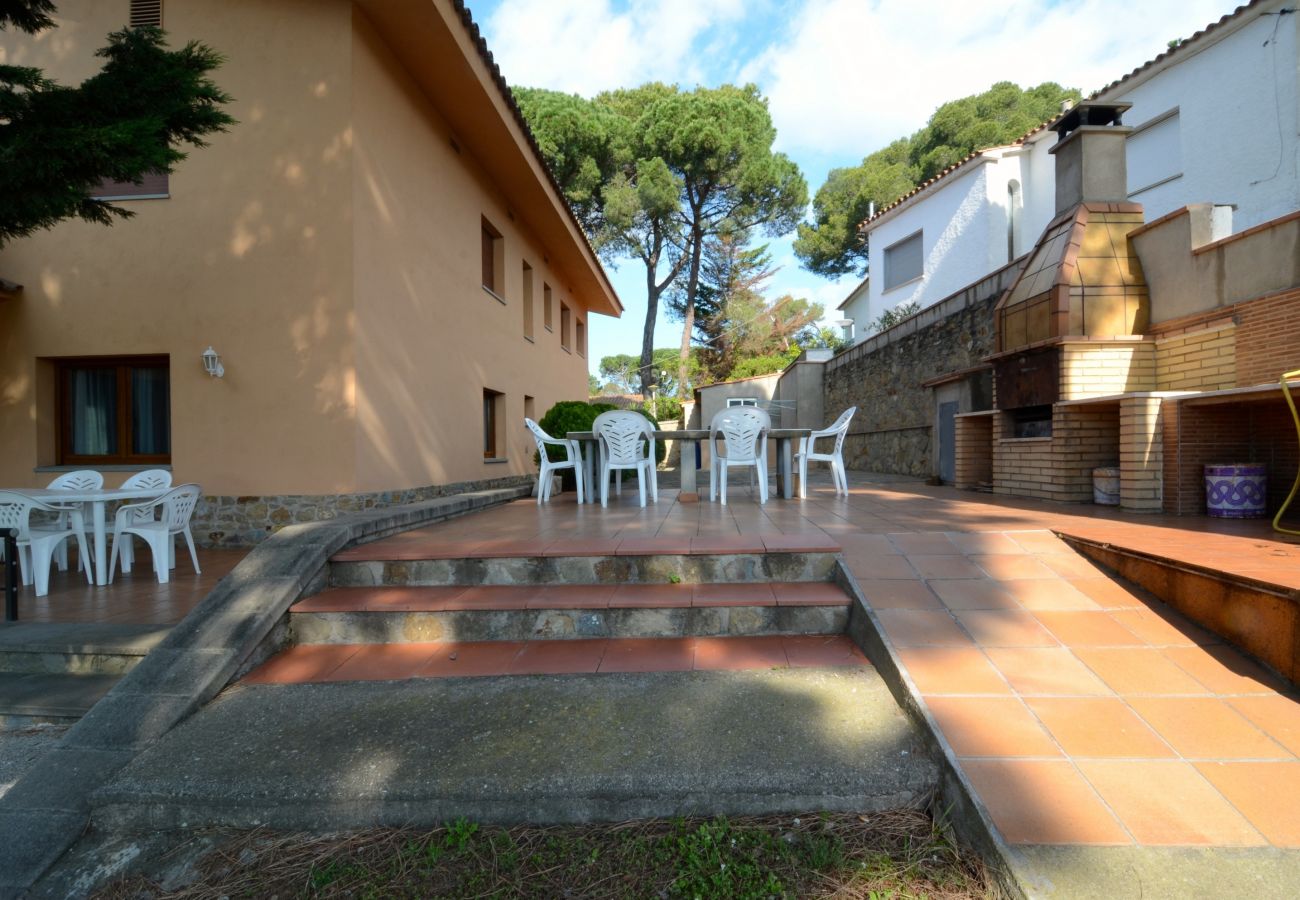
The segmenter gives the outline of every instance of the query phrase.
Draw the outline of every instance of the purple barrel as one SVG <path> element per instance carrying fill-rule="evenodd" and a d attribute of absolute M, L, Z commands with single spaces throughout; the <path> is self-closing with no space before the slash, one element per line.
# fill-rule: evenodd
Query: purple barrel
<path fill-rule="evenodd" d="M 1266 516 L 1267 489 L 1266 465 L 1261 464 L 1222 464 L 1204 466 L 1207 513 L 1210 517 L 1229 518 L 1262 518 Z"/>

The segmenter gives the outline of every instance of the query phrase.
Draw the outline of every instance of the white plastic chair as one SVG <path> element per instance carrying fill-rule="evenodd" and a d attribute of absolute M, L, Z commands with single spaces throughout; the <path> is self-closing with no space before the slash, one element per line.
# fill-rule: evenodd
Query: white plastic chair
<path fill-rule="evenodd" d="M 602 507 L 607 505 L 610 474 L 615 471 L 636 470 L 638 477 L 640 507 L 646 507 L 647 486 L 653 503 L 657 503 L 656 443 L 652 423 L 639 413 L 625 410 L 612 410 L 599 415 L 593 424 L 593 431 L 600 443 L 601 451 L 600 497 Z"/>
<path fill-rule="evenodd" d="M 798 467 L 800 488 L 799 493 L 801 498 L 806 498 L 807 475 L 809 461 L 822 461 L 830 464 L 837 495 L 842 492 L 847 496 L 849 492 L 842 454 L 842 449 L 850 422 L 856 412 L 856 406 L 845 409 L 830 427 L 824 430 L 814 431 L 808 437 L 801 439 L 799 449 L 795 457 Z M 815 453 L 815 441 L 825 438 L 834 438 L 833 449 L 828 453 Z"/>
<path fill-rule="evenodd" d="M 201 573 L 196 550 L 189 523 L 201 494 L 201 488 L 196 484 L 183 484 L 152 500 L 122 505 L 116 512 L 108 581 L 113 580 L 122 544 L 129 535 L 139 536 L 150 546 L 159 583 L 169 583 L 171 551 L 176 535 L 184 535 L 196 574 Z M 161 509 L 161 518 L 154 519 L 154 511 Z M 143 512 L 148 514 L 143 520 L 138 514 Z M 127 564 L 124 558 L 124 571 Z"/>
<path fill-rule="evenodd" d="M 722 410 L 713 417 L 710 426 L 709 446 L 710 450 L 710 500 L 718 498 L 720 481 L 720 503 L 725 506 L 729 468 L 735 466 L 751 467 L 758 480 L 760 504 L 768 501 L 767 435 L 771 428 L 771 417 L 764 411 L 755 407 L 741 406 Z M 720 434 L 723 439 L 726 455 L 719 452 L 717 439 Z"/>
<path fill-rule="evenodd" d="M 96 490 L 102 488 L 104 481 L 103 474 L 94 470 L 78 470 L 59 475 L 46 486 L 50 490 Z M 61 542 L 56 552 L 56 560 L 60 571 L 67 571 L 67 544 Z M 55 527 L 61 529 L 66 529 L 70 523 L 65 508 L 57 517 Z"/>
<path fill-rule="evenodd" d="M 124 481 L 121 487 L 125 489 L 148 489 L 164 490 L 172 488 L 172 473 L 164 469 L 150 469 L 136 473 Z M 120 554 L 122 559 L 123 571 L 129 573 L 133 564 L 133 542 L 129 534 L 126 534 Z M 138 522 L 152 521 L 155 517 L 155 510 L 136 511 L 135 517 Z M 174 568 L 174 544 L 170 549 L 169 567 Z"/>
<path fill-rule="evenodd" d="M 552 487 L 552 472 L 568 468 L 574 469 L 578 504 L 584 503 L 584 482 L 581 449 L 577 441 L 552 437 L 530 418 L 525 418 L 525 425 L 532 434 L 537 446 L 540 462 L 537 491 L 537 501 L 538 505 L 549 501 Z M 564 447 L 567 457 L 562 461 L 553 461 L 548 458 L 546 445 Z"/>
<path fill-rule="evenodd" d="M 76 507 L 67 507 L 49 503 L 15 492 L 0 490 L 0 528 L 18 529 L 18 555 L 23 584 L 35 584 L 36 596 L 47 596 L 51 564 L 56 550 L 72 537 L 77 537 L 80 558 L 88 583 L 93 583 L 82 511 Z M 34 510 L 56 514 L 54 522 L 33 524 L 29 521 Z M 68 524 L 59 527 L 58 522 L 65 520 Z"/>

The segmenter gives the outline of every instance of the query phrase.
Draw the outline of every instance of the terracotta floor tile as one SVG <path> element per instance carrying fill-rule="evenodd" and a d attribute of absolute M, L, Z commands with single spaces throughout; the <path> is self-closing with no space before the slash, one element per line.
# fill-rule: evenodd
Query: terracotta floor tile
<path fill-rule="evenodd" d="M 515 675 L 530 675 L 594 673 L 598 670 L 608 641 L 604 640 L 537 640 L 526 642 L 508 666 L 507 673 Z"/>
<path fill-rule="evenodd" d="M 838 541 L 825 534 L 769 534 L 762 537 L 767 552 L 777 553 L 796 552 L 840 552 L 841 546 Z"/>
<path fill-rule="evenodd" d="M 1055 647 L 1059 643 L 1030 613 L 1022 611 L 998 610 L 962 610 L 956 612 L 957 619 L 979 645 L 987 647 Z"/>
<path fill-rule="evenodd" d="M 839 542 L 845 554 L 892 554 L 897 555 L 899 552 L 884 534 L 871 534 L 856 530 L 856 526 L 848 525 L 849 531 L 836 531 L 834 535 L 835 540 Z"/>
<path fill-rule="evenodd" d="M 890 541 L 899 552 L 906 555 L 953 555 L 961 552 L 949 539 L 945 533 L 935 533 L 895 533 L 888 536 Z"/>
<path fill-rule="evenodd" d="M 720 583 L 698 584 L 693 586 L 692 604 L 696 606 L 776 606 L 777 600 L 771 584 L 763 582 L 749 582 L 747 583 Z"/>
<path fill-rule="evenodd" d="M 547 545 L 543 555 L 548 557 L 569 556 L 600 556 L 615 555 L 622 539 L 615 537 L 592 537 L 590 538 L 565 538 L 556 540 Z"/>
<path fill-rule="evenodd" d="M 856 578 L 866 578 L 900 580 L 916 580 L 920 577 L 905 557 L 897 554 L 851 553 L 846 551 L 845 560 Z"/>
<path fill-rule="evenodd" d="M 1107 610 L 1145 608 L 1144 602 L 1139 597 L 1135 588 L 1119 580 L 1108 577 L 1088 577 L 1086 578 L 1068 578 L 1069 583 L 1076 589 L 1092 600 L 1100 607 Z"/>
<path fill-rule="evenodd" d="M 1012 844 L 1132 844 L 1131 840 L 1091 787 L 1070 763 L 1064 761 L 1016 760 L 965 760 L 962 766 L 1004 837 Z"/>
<path fill-rule="evenodd" d="M 972 640 L 958 625 L 949 612 L 902 609 L 882 609 L 875 613 L 895 647 L 949 646 L 971 646 Z"/>
<path fill-rule="evenodd" d="M 363 645 L 327 677 L 331 681 L 400 680 L 416 677 L 440 650 L 447 646 L 442 643 L 396 643 Z"/>
<path fill-rule="evenodd" d="M 1025 700 L 1067 754 L 1077 758 L 1173 758 L 1176 754 L 1154 731 L 1121 700 L 1109 697 L 1087 698 L 1068 698 L 1038 697 Z"/>
<path fill-rule="evenodd" d="M 978 555 L 970 557 L 988 576 L 1000 581 L 1039 579 L 1058 579 L 1059 575 L 1039 561 L 1038 557 L 1027 554 L 1018 555 Z"/>
<path fill-rule="evenodd" d="M 1034 716 L 1019 699 L 1011 697 L 930 697 L 925 701 L 953 750 L 959 757 L 1058 757 L 1063 754 Z"/>
<path fill-rule="evenodd" d="M 539 590 L 539 586 L 519 585 L 476 585 L 467 588 L 459 594 L 446 600 L 443 607 L 447 610 L 511 610 L 526 609 Z"/>
<path fill-rule="evenodd" d="M 1181 615 L 1161 605 L 1156 610 L 1145 606 L 1133 609 L 1112 611 L 1113 617 L 1125 627 L 1154 646 L 1192 646 L 1219 643 L 1220 639 L 1211 633 L 1200 628 Z"/>
<path fill-rule="evenodd" d="M 617 551 L 617 555 L 688 555 L 691 551 L 691 539 L 686 537 L 677 537 L 639 536 L 626 538 L 620 542 Z"/>
<path fill-rule="evenodd" d="M 790 666 L 795 668 L 833 666 L 867 666 L 871 664 L 855 643 L 846 635 L 814 635 L 782 636 L 782 643 Z"/>
<path fill-rule="evenodd" d="M 1197 763 L 1196 768 L 1275 846 L 1300 849 L 1300 766 L 1298 762 L 1231 762 L 1227 763 Z"/>
<path fill-rule="evenodd" d="M 1146 642 L 1125 628 L 1106 612 L 1098 611 L 1038 611 L 1033 614 L 1052 634 L 1064 644 L 1071 647 L 1145 646 Z"/>
<path fill-rule="evenodd" d="M 1028 552 L 1020 545 L 1004 534 L 993 532 L 979 533 L 957 532 L 949 532 L 945 534 L 959 552 L 968 555 L 993 554 L 1024 554 Z"/>
<path fill-rule="evenodd" d="M 327 644 L 309 645 L 305 644 L 291 647 L 274 656 L 245 676 L 242 681 L 249 684 L 270 683 L 305 683 L 329 680 L 330 675 L 362 646 L 353 644 Z"/>
<path fill-rule="evenodd" d="M 1291 758 L 1291 754 L 1224 702 L 1213 698 L 1129 697 L 1129 704 L 1149 724 L 1178 752 L 1186 759 L 1208 760 Z"/>
<path fill-rule="evenodd" d="M 1264 844 L 1263 838 L 1192 765 L 1179 761 L 1143 761 L 1091 760 L 1077 763 L 1085 776 L 1133 835 L 1139 844 L 1151 846 L 1246 846 Z"/>
<path fill-rule="evenodd" d="M 446 602 L 464 592 L 465 588 L 460 586 L 385 586 L 381 587 L 360 587 L 332 588 L 298 602 L 291 608 L 294 613 L 369 611 L 437 611 L 445 608 Z"/>
<path fill-rule="evenodd" d="M 1089 696 L 1107 696 L 1113 692 L 1068 650 L 1061 648 L 993 648 L 987 651 L 990 660 L 1021 695 Z"/>
<path fill-rule="evenodd" d="M 1232 647 L 1223 644 L 1201 647 L 1173 647 L 1162 650 L 1165 655 L 1207 687 L 1218 694 L 1271 694 L 1288 689 L 1286 682 Z"/>
<path fill-rule="evenodd" d="M 870 605 L 876 609 L 895 608 L 899 609 L 942 610 L 943 605 L 933 591 L 920 581 L 910 581 L 875 579 L 858 579 L 858 585 Z M 951 582 L 940 582 L 946 584 Z"/>
<path fill-rule="evenodd" d="M 418 673 L 418 677 L 461 677 L 503 675 L 507 673 L 512 662 L 526 642 L 510 641 L 486 641 L 477 642 L 449 643 L 440 648 Z"/>
<path fill-rule="evenodd" d="M 940 579 L 971 579 L 983 577 L 983 571 L 966 557 L 953 555 L 947 556 L 927 556 L 909 555 L 908 559 L 921 577 L 929 580 Z"/>
<path fill-rule="evenodd" d="M 782 638 L 775 636 L 761 636 L 763 637 L 695 638 L 695 670 L 727 670 L 765 668 L 783 668 L 789 665 Z"/>
<path fill-rule="evenodd" d="M 1159 649 L 1134 647 L 1115 649 L 1075 648 L 1076 655 L 1117 693 L 1128 695 L 1202 695 L 1210 693 L 1208 689 L 1167 658 Z"/>
<path fill-rule="evenodd" d="M 1066 543 L 1049 531 L 1044 531 L 1008 532 L 1006 535 L 1030 553 L 1061 553 L 1072 552 Z"/>
<path fill-rule="evenodd" d="M 937 580 L 929 584 L 930 589 L 938 596 L 947 607 L 953 610 L 976 609 L 995 609 L 1018 610 L 1023 609 L 1009 592 L 997 581 L 982 577 L 977 579 Z"/>
<path fill-rule="evenodd" d="M 609 608 L 675 608 L 688 607 L 693 603 L 694 585 L 688 583 L 666 584 L 620 584 L 610 599 Z"/>
<path fill-rule="evenodd" d="M 1097 603 L 1063 579 L 1027 579 L 1023 580 L 1004 580 L 1000 582 L 1012 597 L 1025 608 L 1031 610 L 1097 610 L 1102 609 Z"/>
<path fill-rule="evenodd" d="M 760 554 L 766 552 L 763 538 L 757 535 L 729 535 L 714 537 L 703 536 L 691 538 L 691 554 Z"/>
<path fill-rule="evenodd" d="M 542 556 L 550 544 L 551 540 L 543 539 L 505 539 L 483 541 L 475 545 L 471 551 L 464 555 L 478 558 L 518 558 Z"/>
<path fill-rule="evenodd" d="M 650 639 L 615 639 L 609 641 L 599 666 L 599 672 L 634 672 L 689 671 L 694 667 L 695 638 L 654 638 Z"/>
<path fill-rule="evenodd" d="M 837 606 L 850 604 L 850 598 L 837 584 L 830 582 L 774 582 L 771 586 L 779 606 L 813 606 L 828 605 Z"/>
<path fill-rule="evenodd" d="M 898 655 L 920 693 L 927 695 L 948 694 L 984 694 L 1003 695 L 1011 693 L 1011 688 L 979 649 L 969 647 L 923 647 L 898 649 Z"/>
<path fill-rule="evenodd" d="M 1084 579 L 1100 577 L 1106 577 L 1110 574 L 1105 568 L 1080 553 L 1074 552 L 1041 554 L 1036 557 L 1043 565 L 1061 577 L 1069 579 Z"/>
<path fill-rule="evenodd" d="M 1300 700 L 1292 695 L 1276 694 L 1228 698 L 1229 704 L 1258 727 L 1293 753 L 1300 756 Z"/>
<path fill-rule="evenodd" d="M 527 609 L 606 609 L 619 585 L 611 584 L 595 584 L 593 585 L 546 585 L 539 588 L 528 600 Z"/>

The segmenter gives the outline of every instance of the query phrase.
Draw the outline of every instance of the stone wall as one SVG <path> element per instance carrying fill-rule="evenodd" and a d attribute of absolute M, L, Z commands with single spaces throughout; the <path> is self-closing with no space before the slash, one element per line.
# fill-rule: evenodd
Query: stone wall
<path fill-rule="evenodd" d="M 206 548 L 254 546 L 287 525 L 333 519 L 342 514 L 413 503 L 474 491 L 529 487 L 535 479 L 530 476 L 506 476 L 501 478 L 389 491 L 351 494 L 243 496 L 203 496 L 195 511 L 191 529 L 197 544 Z"/>
<path fill-rule="evenodd" d="M 824 407 L 829 418 L 850 405 L 859 407 L 843 449 L 847 468 L 927 477 L 934 471 L 932 441 L 935 414 L 933 390 L 923 385 L 932 379 L 976 366 L 993 351 L 994 333 L 993 305 L 1024 264 L 1023 256 L 997 272 L 905 320 L 895 327 L 870 338 L 841 353 L 824 365 Z"/>

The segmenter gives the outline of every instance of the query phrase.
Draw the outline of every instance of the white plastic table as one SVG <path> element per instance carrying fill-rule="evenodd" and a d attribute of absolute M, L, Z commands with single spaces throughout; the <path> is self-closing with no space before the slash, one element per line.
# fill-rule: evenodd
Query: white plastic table
<path fill-rule="evenodd" d="M 167 492 L 168 488 L 102 488 L 86 490 L 18 489 L 14 492 L 48 503 L 65 505 L 80 503 L 91 506 L 93 534 L 94 574 L 96 585 L 108 585 L 107 542 L 105 504 L 110 501 L 153 499 Z"/>

